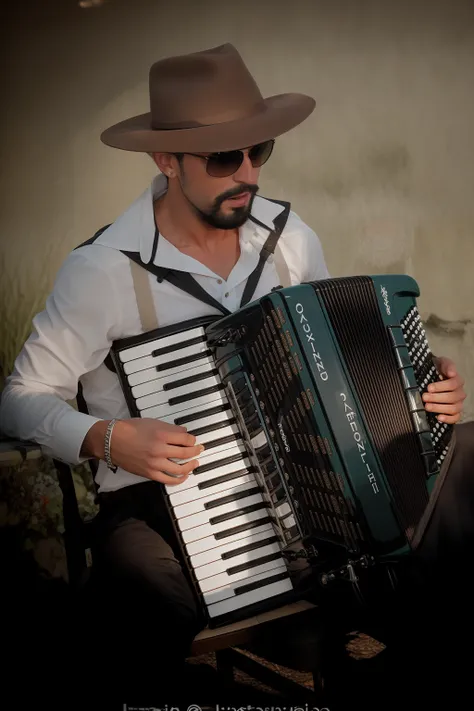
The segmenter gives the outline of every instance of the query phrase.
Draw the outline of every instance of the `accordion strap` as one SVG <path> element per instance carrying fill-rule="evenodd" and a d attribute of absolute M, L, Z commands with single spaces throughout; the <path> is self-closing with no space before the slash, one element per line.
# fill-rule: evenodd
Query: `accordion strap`
<path fill-rule="evenodd" d="M 143 332 L 145 333 L 158 328 L 158 322 L 149 280 L 149 274 L 143 267 L 131 259 L 130 264 L 136 297 L 137 304 Z"/>

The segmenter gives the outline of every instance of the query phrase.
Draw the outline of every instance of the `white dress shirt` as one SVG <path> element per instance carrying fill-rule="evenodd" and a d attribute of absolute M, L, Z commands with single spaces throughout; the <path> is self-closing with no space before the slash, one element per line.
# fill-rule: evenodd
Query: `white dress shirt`
<path fill-rule="evenodd" d="M 103 364 L 114 340 L 142 333 L 129 261 L 119 250 L 138 251 L 143 261 L 150 261 L 155 233 L 153 199 L 166 191 L 167 180 L 159 174 L 142 195 L 92 244 L 80 247 L 69 254 L 58 273 L 52 293 L 48 297 L 44 310 L 34 318 L 32 332 L 16 360 L 14 371 L 8 379 L 0 401 L 0 428 L 7 436 L 38 442 L 45 454 L 72 464 L 83 462 L 80 452 L 85 435 L 93 424 L 100 419 L 125 418 L 130 416 L 118 377 Z M 258 263 L 260 249 L 273 226 L 273 219 L 283 210 L 280 205 L 256 196 L 252 210 L 254 217 L 269 229 L 249 221 L 240 229 L 240 258 L 225 281 L 194 258 L 182 253 L 160 234 L 154 264 L 191 273 L 201 286 L 230 311 L 238 309 L 246 281 Z M 319 237 L 292 210 L 279 242 L 293 284 L 329 277 Z M 216 309 L 203 303 L 165 281 L 160 283 L 149 273 L 149 278 L 159 325 L 163 326 L 206 315 L 220 315 Z M 96 479 L 100 491 L 108 491 L 142 481 L 143 478 L 119 468 L 114 474 L 100 461 Z M 271 257 L 264 267 L 253 299 L 263 296 L 280 283 Z M 80 379 L 89 414 L 79 412 L 67 402 L 75 399 Z"/>

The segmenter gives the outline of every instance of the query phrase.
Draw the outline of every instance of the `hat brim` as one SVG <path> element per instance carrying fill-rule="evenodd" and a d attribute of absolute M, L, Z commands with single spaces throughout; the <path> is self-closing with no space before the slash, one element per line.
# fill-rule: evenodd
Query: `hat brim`
<path fill-rule="evenodd" d="M 229 122 L 183 129 L 155 130 L 151 129 L 151 113 L 142 114 L 120 122 L 106 129 L 101 135 L 101 141 L 106 145 L 123 150 L 141 152 L 212 152 L 233 150 L 250 146 L 283 134 L 300 124 L 313 112 L 316 103 L 314 99 L 306 95 L 293 93 L 273 96 L 264 100 L 262 110 L 249 117 Z"/>

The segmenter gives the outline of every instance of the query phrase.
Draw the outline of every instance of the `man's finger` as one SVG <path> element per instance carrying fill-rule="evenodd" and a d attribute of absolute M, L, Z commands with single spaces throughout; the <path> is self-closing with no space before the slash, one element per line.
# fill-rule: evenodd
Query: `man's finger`
<path fill-rule="evenodd" d="M 184 482 L 188 478 L 189 474 L 186 474 L 182 476 L 172 476 L 163 471 L 157 470 L 154 474 L 152 478 L 166 485 L 178 485 Z"/>
<path fill-rule="evenodd" d="M 165 471 L 165 474 L 169 474 L 175 476 L 179 476 L 188 475 L 199 465 L 199 461 L 196 458 L 183 464 L 179 464 L 168 459 L 164 460 L 162 458 L 157 461 L 157 470 Z"/>
<path fill-rule="evenodd" d="M 451 404 L 443 403 L 439 404 L 431 403 L 427 405 L 425 409 L 429 412 L 449 415 L 453 415 L 462 411 L 462 407 L 461 403 L 457 402 L 458 403 Z"/>
<path fill-rule="evenodd" d="M 461 415 L 460 413 L 453 416 L 443 415 L 439 415 L 437 418 L 440 422 L 448 424 L 455 424 L 460 421 Z"/>
<path fill-rule="evenodd" d="M 422 398 L 425 404 L 432 403 L 447 403 L 451 404 L 465 400 L 465 393 L 461 390 L 454 390 L 454 391 L 435 393 L 425 393 Z"/>
<path fill-rule="evenodd" d="M 173 446 L 169 445 L 163 453 L 167 458 L 181 460 L 190 460 L 199 456 L 205 449 L 204 445 L 198 445 L 191 447 L 187 447 Z"/>
<path fill-rule="evenodd" d="M 456 377 L 457 373 L 457 369 L 454 361 L 446 357 L 439 357 L 435 359 L 435 364 L 439 372 L 445 377 L 450 378 Z"/>
<path fill-rule="evenodd" d="M 169 430 L 171 431 L 161 432 L 161 440 L 165 442 L 170 445 L 175 445 L 185 447 L 191 447 L 195 446 L 196 442 L 196 437 L 190 434 L 185 431 L 179 431 Z"/>
<path fill-rule="evenodd" d="M 463 384 L 464 384 L 462 379 L 459 375 L 451 378 L 437 382 L 429 384 L 427 389 L 429 393 L 452 391 L 462 388 Z"/>

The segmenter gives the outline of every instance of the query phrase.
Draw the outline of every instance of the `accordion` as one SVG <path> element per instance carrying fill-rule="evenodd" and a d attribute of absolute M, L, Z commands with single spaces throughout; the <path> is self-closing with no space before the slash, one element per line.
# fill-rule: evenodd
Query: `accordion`
<path fill-rule="evenodd" d="M 149 417 L 184 426 L 206 447 L 194 472 L 180 485 L 162 487 L 185 570 L 210 626 L 218 626 L 303 596 L 315 579 L 326 583 L 338 573 L 354 579 L 354 569 L 407 558 L 450 445 L 453 429 L 425 411 L 421 394 L 439 377 L 417 307 L 418 285 L 410 276 L 381 275 L 331 279 L 278 289 L 229 315 L 196 319 L 114 342 L 111 354 L 132 416 Z"/>

